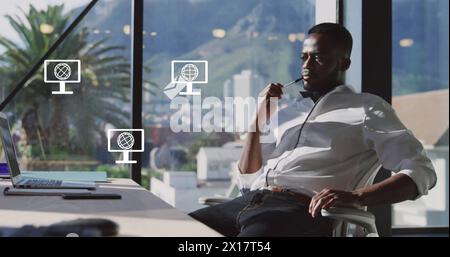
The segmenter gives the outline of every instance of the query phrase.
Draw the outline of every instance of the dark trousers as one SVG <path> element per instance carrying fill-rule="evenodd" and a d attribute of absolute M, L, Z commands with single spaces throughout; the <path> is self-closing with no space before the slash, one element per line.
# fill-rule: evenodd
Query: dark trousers
<path fill-rule="evenodd" d="M 274 237 L 279 236 L 331 236 L 332 230 L 332 225 L 329 219 L 321 217 L 312 218 L 308 211 L 308 207 L 301 203 L 292 196 L 284 192 L 274 192 L 267 190 L 257 190 L 248 192 L 228 202 L 200 209 L 189 214 L 190 216 L 226 236 Z"/>

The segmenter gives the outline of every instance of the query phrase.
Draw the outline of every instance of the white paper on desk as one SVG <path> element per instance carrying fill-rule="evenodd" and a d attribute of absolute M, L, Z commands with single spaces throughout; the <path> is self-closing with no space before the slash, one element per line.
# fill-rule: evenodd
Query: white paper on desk
<path fill-rule="evenodd" d="M 60 196 L 64 194 L 83 194 L 90 193 L 90 191 L 86 189 L 30 189 L 14 188 L 8 187 L 3 191 L 4 195 L 18 195 L 39 196 Z"/>
<path fill-rule="evenodd" d="M 102 171 L 23 171 L 21 176 L 39 179 L 61 180 L 75 182 L 108 182 L 106 172 Z"/>

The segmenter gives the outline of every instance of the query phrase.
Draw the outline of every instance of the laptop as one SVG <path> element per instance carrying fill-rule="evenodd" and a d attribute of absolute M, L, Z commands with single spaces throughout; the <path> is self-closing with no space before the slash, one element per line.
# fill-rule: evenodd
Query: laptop
<path fill-rule="evenodd" d="M 4 151 L 5 155 L 9 168 L 10 177 L 14 188 L 46 189 L 88 189 L 92 190 L 96 188 L 95 183 L 85 182 L 78 182 L 61 180 L 57 180 L 38 178 L 27 177 L 22 175 L 17 161 L 16 153 L 13 141 L 11 136 L 9 124 L 8 120 L 5 114 L 0 113 L 0 137 Z"/>

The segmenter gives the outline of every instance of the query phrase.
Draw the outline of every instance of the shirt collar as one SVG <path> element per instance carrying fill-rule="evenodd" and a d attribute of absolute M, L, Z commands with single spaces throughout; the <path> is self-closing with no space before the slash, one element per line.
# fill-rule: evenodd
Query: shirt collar
<path fill-rule="evenodd" d="M 318 99 L 323 96 L 330 94 L 337 93 L 353 93 L 355 92 L 353 88 L 352 87 L 348 85 L 342 84 L 329 91 L 325 92 L 309 91 L 299 91 L 299 95 L 297 97 L 297 101 L 300 101 L 309 98 L 315 102 L 314 98 L 315 99 Z"/>

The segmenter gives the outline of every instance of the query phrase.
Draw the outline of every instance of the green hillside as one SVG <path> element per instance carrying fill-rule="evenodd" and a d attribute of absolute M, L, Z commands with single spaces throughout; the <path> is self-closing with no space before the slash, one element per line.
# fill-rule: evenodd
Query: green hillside
<path fill-rule="evenodd" d="M 296 58 L 298 58 L 294 45 L 286 39 L 281 39 L 274 41 L 267 40 L 265 35 L 261 35 L 261 37 L 256 39 L 236 38 L 220 39 L 212 41 L 184 55 L 179 56 L 178 59 L 204 59 L 209 61 L 209 84 L 202 87 L 202 94 L 205 96 L 214 96 L 221 97 L 223 94 L 223 85 L 226 80 L 232 78 L 232 75 L 239 73 L 245 69 L 250 69 L 255 71 L 267 79 L 267 83 L 271 81 L 287 81 L 292 79 L 295 74 L 291 74 L 292 66 L 299 62 Z M 147 75 L 147 79 L 154 81 L 161 87 L 161 93 L 164 86 L 170 81 L 170 63 L 171 59 L 167 56 L 162 55 L 158 55 L 146 62 L 146 65 L 152 68 L 153 72 Z M 201 52 L 206 52 L 206 54 L 201 56 Z"/>

